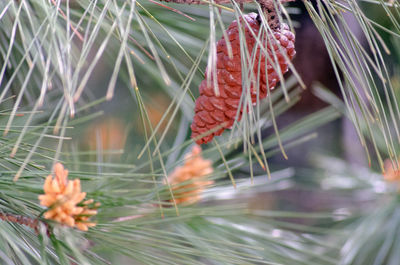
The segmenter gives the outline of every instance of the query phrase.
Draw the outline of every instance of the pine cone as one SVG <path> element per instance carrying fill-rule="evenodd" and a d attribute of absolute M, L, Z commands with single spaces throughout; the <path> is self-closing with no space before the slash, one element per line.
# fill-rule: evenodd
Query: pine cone
<path fill-rule="evenodd" d="M 242 80 L 240 46 L 239 28 L 240 24 L 246 27 L 244 33 L 246 40 L 248 50 L 250 55 L 255 52 L 253 48 L 256 43 L 256 41 L 249 29 L 243 22 L 239 24 L 235 19 L 226 31 L 232 48 L 233 58 L 229 58 L 224 36 L 217 44 L 217 76 L 219 96 L 215 94 L 212 79 L 207 86 L 207 75 L 200 85 L 200 95 L 195 104 L 195 115 L 191 126 L 192 132 L 192 139 L 204 134 L 208 135 L 196 140 L 196 144 L 201 144 L 206 143 L 212 140 L 214 136 L 221 135 L 224 130 L 231 128 L 235 120 L 238 110 L 242 93 Z M 279 74 L 274 70 L 273 65 L 277 65 L 276 59 L 280 66 L 282 74 L 288 71 L 288 63 L 281 53 L 282 49 L 290 60 L 294 57 L 295 53 L 294 45 L 295 37 L 286 24 L 282 24 L 280 28 L 276 28 L 273 34 L 277 41 L 271 36 L 265 37 L 266 49 L 268 52 L 267 64 L 268 80 L 268 86 L 266 81 L 265 66 L 266 59 L 264 53 L 258 47 L 253 69 L 254 77 L 257 77 L 258 70 L 260 66 L 259 95 L 260 99 L 267 97 L 267 89 L 273 89 L 279 80 Z M 255 35 L 257 36 L 260 29 L 260 25 L 255 12 L 244 16 Z M 253 83 L 251 90 L 252 103 L 255 104 L 257 100 L 257 89 Z M 239 121 L 241 117 L 241 111 L 239 111 Z"/>

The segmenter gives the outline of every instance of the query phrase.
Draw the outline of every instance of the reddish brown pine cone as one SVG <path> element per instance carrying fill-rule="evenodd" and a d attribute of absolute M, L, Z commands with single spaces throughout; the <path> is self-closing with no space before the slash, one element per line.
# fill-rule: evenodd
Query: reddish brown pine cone
<path fill-rule="evenodd" d="M 226 31 L 232 48 L 233 58 L 229 58 L 224 36 L 217 44 L 217 78 L 218 82 L 219 96 L 215 94 L 212 79 L 207 86 L 207 75 L 200 85 L 200 94 L 195 103 L 195 115 L 191 126 L 192 132 L 192 139 L 202 134 L 208 134 L 197 140 L 197 144 L 207 143 L 212 140 L 214 136 L 221 135 L 225 129 L 230 129 L 234 122 L 240 102 L 242 91 L 242 79 L 239 30 L 237 21 L 235 19 Z M 273 65 L 278 65 L 276 61 L 279 63 L 282 74 L 288 71 L 288 63 L 281 51 L 286 52 L 286 56 L 291 60 L 294 56 L 296 52 L 294 47 L 295 37 L 286 24 L 282 24 L 280 28 L 276 29 L 273 34 L 277 41 L 271 36 L 265 37 L 266 49 L 268 52 L 267 64 L 268 80 L 268 86 L 265 71 L 265 53 L 258 47 L 254 65 L 254 77 L 257 77 L 259 66 L 260 68 L 259 95 L 260 99 L 267 97 L 267 88 L 273 89 L 279 80 L 279 75 L 274 69 Z M 246 20 L 257 37 L 260 27 L 256 13 L 251 13 L 244 16 Z M 249 54 L 252 54 L 256 40 L 253 36 L 247 25 L 244 33 Z M 257 100 L 257 89 L 252 81 L 251 93 L 252 103 L 255 104 Z M 239 120 L 241 117 L 241 110 L 239 113 Z M 209 133 L 210 129 L 214 131 Z"/>

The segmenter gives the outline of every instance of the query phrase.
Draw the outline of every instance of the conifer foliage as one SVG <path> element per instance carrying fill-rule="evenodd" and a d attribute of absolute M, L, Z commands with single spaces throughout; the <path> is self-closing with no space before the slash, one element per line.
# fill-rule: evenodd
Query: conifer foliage
<path fill-rule="evenodd" d="M 301 51 L 297 28 L 303 21 L 291 21 L 298 9 L 285 7 L 287 0 L 168 0 L 164 3 L 153 0 L 0 0 L 0 264 L 152 264 L 306 264 L 398 264 L 400 241 L 396 238 L 399 228 L 399 163 L 400 115 L 396 83 L 390 76 L 395 70 L 387 62 L 391 47 L 386 42 L 400 43 L 399 1 L 362 1 L 372 9 L 379 9 L 387 20 L 385 24 L 371 18 L 357 1 L 302 1 L 304 12 L 321 35 L 339 83 L 342 99 L 317 84 L 312 91 L 329 105 L 292 122 L 278 120 L 301 100 L 304 85 L 292 62 Z M 351 119 L 372 168 L 358 167 L 354 178 L 347 161 L 317 155 L 316 166 L 309 169 L 268 165 L 286 156 L 285 150 L 298 147 L 317 137 L 316 129 L 343 116 Z M 363 44 L 353 30 L 354 23 L 358 25 L 367 45 Z M 343 198 L 352 198 L 363 207 L 346 206 Z M 372 201 L 378 206 L 376 213 L 364 206 Z M 329 201 L 328 197 L 339 190 L 338 200 Z M 230 138 L 220 135 L 227 129 L 232 129 Z M 391 200 L 380 200 L 387 195 Z"/>

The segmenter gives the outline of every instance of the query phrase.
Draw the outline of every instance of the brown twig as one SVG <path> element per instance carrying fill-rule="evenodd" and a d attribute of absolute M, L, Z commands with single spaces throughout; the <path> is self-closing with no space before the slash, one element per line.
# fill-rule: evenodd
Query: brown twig
<path fill-rule="evenodd" d="M 209 2 L 210 1 L 198 0 L 160 0 L 160 1 L 177 3 L 180 4 L 208 4 Z M 258 2 L 263 6 L 273 7 L 274 5 L 274 0 L 255 0 Z M 231 0 L 214 0 L 213 2 L 216 4 L 220 5 L 223 4 L 227 4 L 231 3 Z M 235 0 L 235 2 L 239 4 L 254 3 L 254 0 Z M 294 1 L 296 0 L 280 0 L 281 3 L 290 2 Z"/>
<path fill-rule="evenodd" d="M 198 0 L 160 0 L 160 1 L 176 3 L 181 4 L 206 4 L 210 3 L 208 1 Z M 213 2 L 216 4 L 227 4 L 232 2 L 229 0 L 214 0 Z M 237 3 L 250 3 L 254 1 L 248 0 L 238 0 Z"/>
<path fill-rule="evenodd" d="M 260 5 L 266 16 L 266 18 L 271 29 L 275 29 L 279 28 L 280 24 L 278 13 L 280 12 L 279 8 L 280 8 L 279 4 L 275 3 L 276 0 L 256 0 Z M 159 1 L 171 2 L 181 4 L 206 4 L 211 2 L 204 0 L 161 0 Z M 213 0 L 214 3 L 218 5 L 227 4 L 231 3 L 231 0 Z M 252 3 L 255 1 L 253 0 L 235 0 L 241 7 L 246 3 Z M 280 0 L 280 3 L 291 2 L 296 0 Z"/>
<path fill-rule="evenodd" d="M 15 223 L 29 227 L 35 230 L 35 231 L 38 235 L 39 233 L 40 222 L 44 224 L 46 228 L 47 234 L 49 234 L 49 232 L 48 225 L 44 223 L 39 221 L 37 218 L 33 218 L 25 216 L 17 215 L 13 214 L 5 213 L 0 212 L 0 220 Z"/>

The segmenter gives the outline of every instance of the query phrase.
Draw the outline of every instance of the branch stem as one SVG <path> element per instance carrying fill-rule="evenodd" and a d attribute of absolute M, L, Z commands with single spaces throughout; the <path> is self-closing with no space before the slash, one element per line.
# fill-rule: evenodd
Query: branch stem
<path fill-rule="evenodd" d="M 260 4 L 262 9 L 266 15 L 267 20 L 270 28 L 274 30 L 280 28 L 280 23 L 278 14 L 280 11 L 280 7 L 279 3 L 275 3 L 276 0 L 255 0 Z M 205 0 L 159 0 L 162 1 L 175 3 L 182 4 L 209 4 L 209 2 Z M 213 2 L 218 5 L 228 4 L 231 3 L 231 0 L 214 0 Z M 234 0 L 241 6 L 246 3 L 254 3 L 254 0 Z M 296 0 L 280 0 L 280 3 L 291 2 Z"/>
<path fill-rule="evenodd" d="M 39 221 L 38 219 L 24 216 L 6 213 L 0 212 L 0 220 L 15 223 L 29 227 L 35 230 L 36 233 L 39 233 Z"/>

